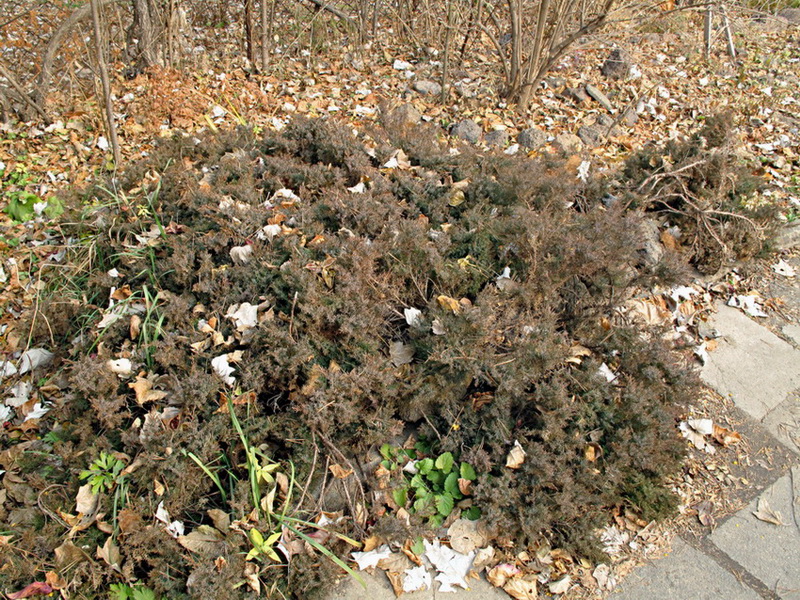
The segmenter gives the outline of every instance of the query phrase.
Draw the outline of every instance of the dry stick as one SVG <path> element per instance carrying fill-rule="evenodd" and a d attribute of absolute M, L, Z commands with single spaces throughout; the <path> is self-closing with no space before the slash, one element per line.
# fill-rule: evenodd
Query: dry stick
<path fill-rule="evenodd" d="M 268 25 L 269 21 L 267 5 L 268 0 L 261 0 L 261 67 L 263 72 L 266 72 L 268 64 Z"/>
<path fill-rule="evenodd" d="M 105 58 L 103 50 L 102 35 L 100 25 L 99 0 L 91 0 L 92 17 L 94 28 L 94 33 L 98 65 L 100 72 L 104 98 L 109 137 L 111 142 L 114 157 L 115 169 L 120 165 L 121 159 L 119 146 L 114 118 L 109 77 Z"/>
<path fill-rule="evenodd" d="M 5 67 L 1 62 L 0 65 L 0 74 L 8 81 L 11 86 L 20 96 L 24 102 L 34 109 L 35 112 L 40 115 L 45 123 L 49 124 L 49 120 L 45 112 L 25 91 L 10 72 Z"/>

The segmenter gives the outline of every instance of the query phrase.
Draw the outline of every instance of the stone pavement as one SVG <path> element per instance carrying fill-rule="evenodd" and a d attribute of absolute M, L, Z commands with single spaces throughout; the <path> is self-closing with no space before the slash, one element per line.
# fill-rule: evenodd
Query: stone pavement
<path fill-rule="evenodd" d="M 735 600 L 766 599 L 800 600 L 800 467 L 794 467 L 775 474 L 775 480 L 763 490 L 747 506 L 720 523 L 713 531 L 698 539 L 676 539 L 667 555 L 636 570 L 609 596 L 609 600 L 713 599 L 722 598 Z M 719 305 L 712 324 L 721 336 L 718 348 L 709 354 L 709 360 L 701 372 L 704 381 L 722 395 L 731 398 L 736 406 L 752 419 L 754 428 L 761 428 L 800 457 L 800 354 L 796 323 L 785 326 L 782 333 L 794 343 L 785 341 L 735 308 Z M 779 513 L 780 526 L 754 517 L 760 506 Z M 752 447 L 751 454 L 759 451 L 759 447 Z"/>
<path fill-rule="evenodd" d="M 676 538 L 665 555 L 635 570 L 608 596 L 608 600 L 686 600 L 703 599 L 748 600 L 767 599 L 800 600 L 800 467 L 795 466 L 775 473 L 749 505 L 719 523 L 715 529 L 700 537 Z M 729 397 L 748 419 L 752 430 L 760 434 L 752 436 L 751 455 L 756 456 L 762 451 L 758 439 L 767 439 L 772 446 L 782 444 L 795 454 L 794 465 L 800 465 L 800 334 L 800 325 L 788 324 L 782 331 L 788 342 L 736 309 L 720 304 L 711 325 L 720 334 L 719 343 L 701 373 L 705 383 L 724 396 Z M 367 592 L 351 581 L 334 592 L 329 600 L 389 600 L 395 597 L 384 575 L 380 573 L 370 579 Z M 482 581 L 468 591 L 451 594 L 430 591 L 404 595 L 409 600 L 424 600 L 450 598 L 455 600 L 508 599 L 506 594 Z M 757 519 L 754 515 L 762 507 L 778 513 L 780 525 Z"/>

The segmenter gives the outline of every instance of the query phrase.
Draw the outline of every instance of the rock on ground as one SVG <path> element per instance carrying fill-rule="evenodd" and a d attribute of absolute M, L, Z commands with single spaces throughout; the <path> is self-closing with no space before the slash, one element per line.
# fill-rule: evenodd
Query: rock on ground
<path fill-rule="evenodd" d="M 554 146 L 555 148 L 567 154 L 575 154 L 580 152 L 583 148 L 583 144 L 581 140 L 577 135 L 569 133 L 562 133 L 555 137 Z"/>
<path fill-rule="evenodd" d="M 587 83 L 586 88 L 586 93 L 600 104 L 607 110 L 612 113 L 614 107 L 608 98 L 600 89 L 593 85 Z"/>
<path fill-rule="evenodd" d="M 504 130 L 493 130 L 493 131 L 486 133 L 484 137 L 484 140 L 487 146 L 496 148 L 500 148 L 505 147 L 508 141 L 508 133 Z"/>
<path fill-rule="evenodd" d="M 627 78 L 630 72 L 631 64 L 626 54 L 620 49 L 614 49 L 608 57 L 601 67 L 601 73 L 606 77 L 610 79 L 617 80 Z"/>
<path fill-rule="evenodd" d="M 441 85 L 435 82 L 428 80 L 416 80 L 412 85 L 412 89 L 421 94 L 426 95 L 433 95 L 433 96 L 441 94 L 442 90 Z"/>
<path fill-rule="evenodd" d="M 406 127 L 415 125 L 419 123 L 422 116 L 420 112 L 411 104 L 406 103 L 399 106 L 391 111 L 388 116 L 388 121 L 395 126 Z"/>
<path fill-rule="evenodd" d="M 465 119 L 456 124 L 451 128 L 450 133 L 451 135 L 472 143 L 477 143 L 481 137 L 482 131 L 481 127 L 474 121 L 470 119 Z"/>
<path fill-rule="evenodd" d="M 546 143 L 548 137 L 546 133 L 537 127 L 530 127 L 520 132 L 517 137 L 517 142 L 524 148 L 531 150 L 538 149 Z"/>

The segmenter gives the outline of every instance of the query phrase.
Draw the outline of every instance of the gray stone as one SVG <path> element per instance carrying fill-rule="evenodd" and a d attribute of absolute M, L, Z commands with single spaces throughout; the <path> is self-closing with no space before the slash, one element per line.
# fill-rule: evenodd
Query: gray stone
<path fill-rule="evenodd" d="M 584 88 L 582 87 L 566 87 L 561 96 L 579 105 L 583 105 L 589 101 L 589 97 Z"/>
<path fill-rule="evenodd" d="M 623 120 L 628 127 L 633 127 L 639 120 L 639 116 L 634 108 L 630 108 L 625 111 L 624 115 Z"/>
<path fill-rule="evenodd" d="M 772 435 L 786 446 L 797 454 L 800 454 L 800 397 L 796 394 L 792 394 L 768 414 L 763 421 L 763 425 Z"/>
<path fill-rule="evenodd" d="M 470 119 L 465 119 L 454 125 L 451 129 L 450 133 L 452 136 L 460 138 L 471 143 L 477 143 L 481 137 L 482 131 L 481 127 L 474 121 Z"/>
<path fill-rule="evenodd" d="M 566 81 L 564 78 L 556 76 L 549 76 L 544 79 L 544 82 L 549 89 L 559 90 L 566 85 Z"/>
<path fill-rule="evenodd" d="M 724 522 L 710 537 L 712 542 L 761 581 L 780 598 L 788 600 L 800 600 L 800 531 L 793 519 L 794 510 L 793 503 L 797 503 L 800 496 L 792 484 L 792 478 L 787 474 L 780 478 L 749 505 Z M 759 499 L 765 499 L 772 510 L 780 513 L 784 524 L 777 525 L 757 519 L 753 514 L 757 509 Z M 795 479 L 800 476 L 800 470 L 795 469 L 793 475 Z"/>
<path fill-rule="evenodd" d="M 554 146 L 555 148 L 567 154 L 575 154 L 580 152 L 583 148 L 583 144 L 581 140 L 577 135 L 569 133 L 562 133 L 555 137 Z"/>
<path fill-rule="evenodd" d="M 793 249 L 800 246 L 800 220 L 797 220 L 782 227 L 778 232 L 775 238 L 774 243 L 776 250 L 780 251 Z"/>
<path fill-rule="evenodd" d="M 363 600 L 367 598 L 371 600 L 395 600 L 395 595 L 387 578 L 383 571 L 378 570 L 373 576 L 364 572 L 360 573 L 367 585 L 366 591 L 361 585 L 351 578 L 344 580 L 328 595 L 327 600 Z M 407 600 L 432 600 L 436 598 L 442 598 L 451 597 L 455 600 L 508 600 L 508 596 L 504 592 L 490 584 L 482 578 L 478 580 L 470 580 L 470 588 L 453 593 L 438 593 L 434 590 L 430 590 L 403 594 L 402 599 Z M 439 583 L 434 581 L 434 588 L 438 587 Z M 431 572 L 431 577 L 435 577 L 435 573 Z"/>
<path fill-rule="evenodd" d="M 544 145 L 547 141 L 547 133 L 536 127 L 530 127 L 520 132 L 517 137 L 517 142 L 524 148 L 531 150 L 537 149 Z"/>
<path fill-rule="evenodd" d="M 652 219 L 643 219 L 639 226 L 642 243 L 640 251 L 644 256 L 644 263 L 649 266 L 656 266 L 662 258 L 665 251 L 660 239 L 660 229 L 658 223 Z"/>
<path fill-rule="evenodd" d="M 777 12 L 778 16 L 786 19 L 789 23 L 794 24 L 800 24 L 800 8 L 785 8 Z"/>
<path fill-rule="evenodd" d="M 604 132 L 600 131 L 600 129 L 594 126 L 582 126 L 578 129 L 577 134 L 581 141 L 588 147 L 596 146 L 602 142 Z"/>
<path fill-rule="evenodd" d="M 595 123 L 600 126 L 605 128 L 611 127 L 614 123 L 614 119 L 610 115 L 606 114 L 601 114 L 597 116 Z"/>
<path fill-rule="evenodd" d="M 437 95 L 441 94 L 442 90 L 441 85 L 435 82 L 428 80 L 417 80 L 412 84 L 412 88 L 419 93 L 425 95 Z"/>
<path fill-rule="evenodd" d="M 600 68 L 602 74 L 609 79 L 617 80 L 627 78 L 630 72 L 631 64 L 626 54 L 620 49 L 614 49 Z"/>
<path fill-rule="evenodd" d="M 490 147 L 501 148 L 505 147 L 508 141 L 508 133 L 504 130 L 494 130 L 485 134 L 484 139 L 486 145 Z"/>
<path fill-rule="evenodd" d="M 608 98 L 600 89 L 595 86 L 591 84 L 586 84 L 586 93 L 600 104 L 607 110 L 610 112 L 613 111 L 613 106 Z"/>
<path fill-rule="evenodd" d="M 718 347 L 709 354 L 709 359 L 702 369 L 701 374 L 704 381 L 722 395 L 731 397 L 738 408 L 760 421 L 773 409 L 783 402 L 789 394 L 800 387 L 800 351 L 746 316 L 739 310 L 720 303 L 711 323 L 722 335 Z"/>
<path fill-rule="evenodd" d="M 388 120 L 393 124 L 397 126 L 406 127 L 415 125 L 420 122 L 422 115 L 412 104 L 407 103 L 399 106 L 391 111 L 388 116 Z"/>
<path fill-rule="evenodd" d="M 756 600 L 761 597 L 752 590 L 739 583 L 734 575 L 723 569 L 711 558 L 690 546 L 680 539 L 676 538 L 668 555 L 638 568 L 629 575 L 608 598 L 608 600 L 671 600 L 680 599 L 703 600 Z"/>

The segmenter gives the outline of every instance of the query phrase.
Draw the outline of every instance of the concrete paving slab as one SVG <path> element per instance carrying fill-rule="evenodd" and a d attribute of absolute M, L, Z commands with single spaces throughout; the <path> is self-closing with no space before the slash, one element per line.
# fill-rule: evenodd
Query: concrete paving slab
<path fill-rule="evenodd" d="M 763 421 L 763 425 L 773 436 L 798 455 L 800 455 L 800 394 L 794 392 L 783 402 L 767 414 Z"/>
<path fill-rule="evenodd" d="M 359 573 L 364 577 L 367 586 L 366 590 L 358 583 L 351 578 L 341 581 L 328 597 L 328 600 L 395 600 L 395 595 L 387 578 L 382 571 L 378 571 L 373 575 L 363 572 Z M 477 580 L 471 580 L 471 587 L 467 590 L 460 590 L 456 592 L 439 592 L 434 589 L 420 592 L 406 593 L 402 595 L 403 600 L 509 600 L 509 596 L 483 579 Z M 439 586 L 439 582 L 434 582 L 435 589 Z M 431 570 L 432 577 L 436 574 Z"/>
<path fill-rule="evenodd" d="M 748 317 L 738 309 L 719 304 L 717 313 L 712 320 L 711 326 L 717 329 L 723 337 L 714 351 L 709 353 L 709 360 L 700 372 L 704 381 L 722 395 L 730 396 L 738 407 L 759 421 L 785 400 L 790 393 L 800 388 L 800 351 Z"/>
<path fill-rule="evenodd" d="M 783 334 L 790 338 L 796 345 L 800 345 L 800 325 L 796 324 L 790 324 L 783 327 L 782 330 Z"/>
<path fill-rule="evenodd" d="M 792 480 L 800 475 L 800 470 L 795 468 L 793 475 L 784 475 L 758 497 L 767 499 L 770 509 L 779 513 L 784 524 L 777 525 L 757 519 L 753 514 L 758 508 L 758 498 L 726 521 L 710 536 L 712 542 L 757 578 L 782 599 L 789 600 L 800 600 L 800 531 L 796 519 L 800 510 L 800 490 L 793 488 Z"/>
<path fill-rule="evenodd" d="M 732 574 L 717 564 L 712 558 L 693 548 L 678 537 L 673 542 L 671 551 L 666 557 L 656 560 L 634 570 L 607 599 L 610 600 L 671 600 L 680 599 L 703 600 L 759 600 L 760 596 L 756 592 L 740 583 Z"/>

